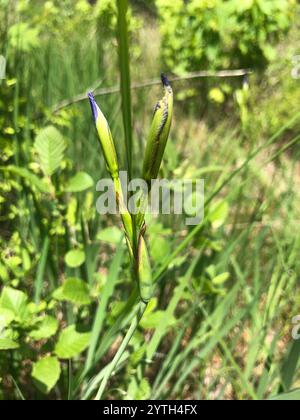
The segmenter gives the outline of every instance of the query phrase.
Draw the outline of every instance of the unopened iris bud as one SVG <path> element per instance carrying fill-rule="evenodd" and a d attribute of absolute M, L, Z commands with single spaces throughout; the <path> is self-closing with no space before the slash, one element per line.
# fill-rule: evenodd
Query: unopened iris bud
<path fill-rule="evenodd" d="M 149 136 L 147 141 L 145 154 L 143 168 L 143 177 L 149 185 L 152 179 L 156 179 L 160 168 L 169 134 L 172 120 L 173 108 L 173 92 L 169 82 L 166 76 L 162 74 L 161 77 L 165 92 L 163 99 L 157 103 L 154 114 Z"/>
<path fill-rule="evenodd" d="M 114 183 L 116 198 L 126 235 L 127 242 L 131 255 L 132 253 L 133 231 L 132 220 L 124 201 L 121 183 L 119 176 L 119 170 L 117 156 L 115 147 L 111 132 L 107 121 L 96 102 L 92 93 L 88 93 L 90 103 L 100 142 L 108 171 Z"/>
<path fill-rule="evenodd" d="M 118 164 L 116 151 L 111 132 L 107 121 L 96 102 L 92 93 L 88 93 L 89 98 L 92 111 L 98 134 L 102 150 L 108 170 L 113 180 L 118 179 Z"/>

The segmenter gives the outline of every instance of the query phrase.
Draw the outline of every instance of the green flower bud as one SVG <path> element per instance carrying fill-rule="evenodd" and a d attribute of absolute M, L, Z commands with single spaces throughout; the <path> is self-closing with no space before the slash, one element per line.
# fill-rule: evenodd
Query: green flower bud
<path fill-rule="evenodd" d="M 118 171 L 118 162 L 115 147 L 110 129 L 107 121 L 97 104 L 92 93 L 88 93 L 89 98 L 92 111 L 98 134 L 102 150 L 108 170 L 113 180 L 114 180 L 119 176 Z"/>
<path fill-rule="evenodd" d="M 143 166 L 143 177 L 148 184 L 150 184 L 151 180 L 157 178 L 160 167 L 168 138 L 170 130 L 173 111 L 173 91 L 166 76 L 162 75 L 162 81 L 165 92 L 163 99 L 156 105 L 150 132 L 147 142 Z"/>
<path fill-rule="evenodd" d="M 102 150 L 105 160 L 108 172 L 113 180 L 115 189 L 116 198 L 126 235 L 127 243 L 130 251 L 132 255 L 133 232 L 132 219 L 124 202 L 122 188 L 119 177 L 119 172 L 117 156 L 111 132 L 107 121 L 97 104 L 91 92 L 88 95 L 100 142 Z"/>

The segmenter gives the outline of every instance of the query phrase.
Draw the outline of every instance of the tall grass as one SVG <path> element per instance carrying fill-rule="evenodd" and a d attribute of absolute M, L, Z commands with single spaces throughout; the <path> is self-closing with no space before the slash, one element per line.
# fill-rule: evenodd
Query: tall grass
<path fill-rule="evenodd" d="M 132 176 L 133 141 L 132 134 L 132 119 L 131 96 L 130 60 L 129 53 L 128 31 L 127 26 L 128 2 L 127 0 L 117 0 L 118 14 L 118 38 L 119 46 L 118 50 L 119 54 L 120 83 L 122 103 L 122 110 L 125 139 L 125 147 L 127 159 L 127 171 L 130 180 Z"/>

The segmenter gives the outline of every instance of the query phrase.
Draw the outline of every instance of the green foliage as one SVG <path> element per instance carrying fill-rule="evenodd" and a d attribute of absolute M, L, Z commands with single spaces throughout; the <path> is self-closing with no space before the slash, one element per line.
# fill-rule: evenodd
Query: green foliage
<path fill-rule="evenodd" d="M 32 372 L 32 376 L 35 380 L 38 386 L 43 392 L 47 393 L 54 387 L 58 380 L 60 376 L 61 372 L 60 363 L 56 357 L 45 357 L 45 358 L 38 360 L 33 366 Z"/>
<path fill-rule="evenodd" d="M 77 250 L 71 250 L 67 253 L 65 257 L 65 261 L 68 266 L 72 268 L 75 268 L 80 266 L 84 263 L 85 259 L 85 255 L 83 251 L 79 249 L 75 249 Z"/>
<path fill-rule="evenodd" d="M 101 241 L 115 245 L 117 245 L 121 240 L 123 236 L 122 231 L 118 228 L 115 226 L 111 227 L 108 227 L 102 230 L 98 233 L 97 238 L 100 242 Z"/>
<path fill-rule="evenodd" d="M 40 322 L 36 325 L 35 329 L 30 332 L 29 336 L 33 339 L 38 341 L 43 339 L 47 339 L 53 336 L 57 331 L 59 324 L 58 326 L 58 321 L 54 317 L 47 315 L 46 316 L 42 318 Z"/>
<path fill-rule="evenodd" d="M 75 325 L 71 325 L 63 330 L 60 335 L 55 347 L 55 352 L 58 357 L 62 359 L 69 359 L 77 356 L 85 350 L 88 346 L 90 337 L 90 333 L 81 333 L 76 331 Z"/>
<path fill-rule="evenodd" d="M 10 47 L 14 48 L 18 48 L 22 52 L 28 52 L 39 45 L 39 32 L 38 28 L 31 28 L 29 24 L 25 22 L 20 22 L 13 25 L 9 28 L 8 35 L 9 39 Z"/>
<path fill-rule="evenodd" d="M 75 278 L 69 278 L 67 279 L 66 279 L 62 287 L 61 292 L 61 297 L 65 300 L 69 301 L 75 304 L 82 305 L 87 305 L 91 303 L 91 299 L 89 295 L 89 290 L 86 284 L 82 280 Z"/>
<path fill-rule="evenodd" d="M 64 153 L 66 146 L 65 142 L 61 134 L 56 128 L 52 126 L 48 126 L 40 131 L 37 136 L 35 141 L 34 146 L 38 154 L 42 170 L 44 174 L 50 176 L 54 174 L 60 166 L 62 162 L 64 157 Z"/>
<path fill-rule="evenodd" d="M 78 172 L 75 176 L 70 179 L 66 187 L 66 191 L 72 193 L 77 192 L 81 192 L 91 188 L 94 186 L 94 182 L 90 175 L 84 172 Z"/>
<path fill-rule="evenodd" d="M 13 350 L 19 348 L 19 344 L 14 341 L 8 338 L 0 338 L 0 350 Z"/>
<path fill-rule="evenodd" d="M 0 299 L 0 307 L 9 311 L 13 314 L 15 320 L 21 320 L 25 319 L 28 314 L 27 307 L 27 301 L 28 299 L 25 293 L 22 292 L 9 287 L 4 287 L 1 294 Z"/>
<path fill-rule="evenodd" d="M 203 1 L 193 0 L 186 2 L 182 0 L 155 0 L 160 18 L 160 26 L 162 37 L 162 51 L 163 57 L 169 69 L 178 75 L 192 70 L 213 69 L 244 68 L 261 68 L 276 57 L 275 46 L 281 36 L 289 30 L 294 14 L 295 0 L 246 0 L 242 1 L 236 0 L 225 1 L 221 0 L 207 0 Z"/>
<path fill-rule="evenodd" d="M 26 180 L 29 185 L 37 188 L 40 192 L 45 193 L 50 193 L 50 187 L 44 182 L 39 179 L 36 175 L 25 168 L 9 165 L 10 166 L 1 167 L 0 170 L 8 172 L 19 176 L 25 180 Z"/>

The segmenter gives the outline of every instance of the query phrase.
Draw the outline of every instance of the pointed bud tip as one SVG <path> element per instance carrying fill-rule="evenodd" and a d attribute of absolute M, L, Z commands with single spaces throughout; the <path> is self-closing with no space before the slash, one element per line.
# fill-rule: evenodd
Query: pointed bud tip
<path fill-rule="evenodd" d="M 91 108 L 94 120 L 96 121 L 98 116 L 98 107 L 96 103 L 95 99 L 92 93 L 93 92 L 88 92 L 87 96 L 88 96 L 90 103 Z"/>
<path fill-rule="evenodd" d="M 163 86 L 166 87 L 170 86 L 170 83 L 167 77 L 164 73 L 161 73 L 161 78 Z"/>

